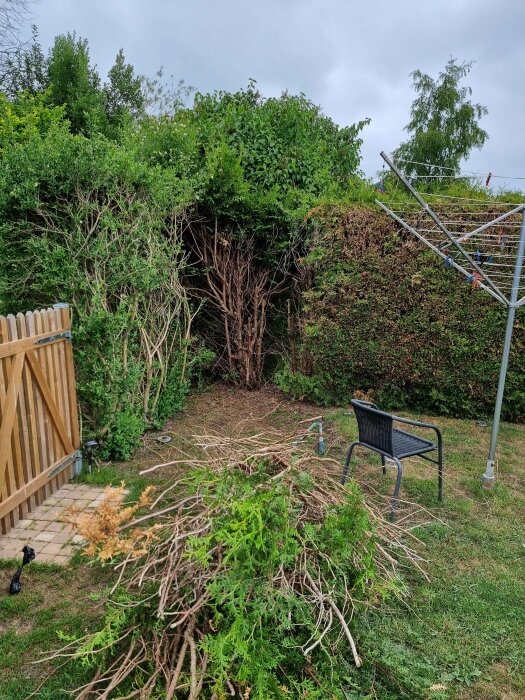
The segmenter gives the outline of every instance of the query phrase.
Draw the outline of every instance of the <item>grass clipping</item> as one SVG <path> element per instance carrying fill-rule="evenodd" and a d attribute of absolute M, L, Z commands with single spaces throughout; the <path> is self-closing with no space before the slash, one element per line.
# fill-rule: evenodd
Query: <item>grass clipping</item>
<path fill-rule="evenodd" d="M 115 497 L 90 515 L 72 519 L 88 542 L 87 552 L 105 561 L 113 559 L 119 577 L 109 596 L 104 627 L 80 640 L 72 640 L 55 656 L 70 656 L 93 669 L 92 681 L 75 691 L 77 698 L 171 698 L 221 700 L 230 696 L 244 699 L 299 698 L 309 699 L 344 698 L 362 663 L 354 636 L 360 615 L 366 606 L 377 605 L 387 596 L 402 592 L 398 568 L 408 563 L 419 566 L 418 557 L 408 544 L 414 537 L 386 520 L 363 499 L 356 483 L 338 484 L 339 463 L 300 452 L 292 440 L 267 434 L 246 438 L 228 438 L 207 435 L 196 438 L 208 459 L 187 463 L 187 476 L 170 483 L 154 500 L 149 490 L 135 507 L 123 507 Z"/>

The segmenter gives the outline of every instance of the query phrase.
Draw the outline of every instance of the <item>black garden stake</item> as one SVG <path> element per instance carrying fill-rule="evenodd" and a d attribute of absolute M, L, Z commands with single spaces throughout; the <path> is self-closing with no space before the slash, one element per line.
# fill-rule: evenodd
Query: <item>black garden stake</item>
<path fill-rule="evenodd" d="M 28 564 L 35 559 L 35 552 L 33 548 L 27 545 L 25 545 L 22 550 L 23 554 L 23 559 L 22 564 L 17 570 L 10 583 L 9 592 L 12 595 L 18 594 L 21 589 L 20 575 L 21 576 L 24 566 Z"/>

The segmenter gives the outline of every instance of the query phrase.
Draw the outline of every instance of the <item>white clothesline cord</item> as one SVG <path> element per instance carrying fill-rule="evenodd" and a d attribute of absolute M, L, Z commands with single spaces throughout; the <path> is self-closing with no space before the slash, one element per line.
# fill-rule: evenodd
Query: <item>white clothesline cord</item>
<path fill-rule="evenodd" d="M 435 193 L 422 192 L 418 191 L 417 193 L 421 196 L 434 197 L 457 200 L 458 202 L 463 201 L 468 201 L 479 205 L 494 206 L 501 206 L 505 205 L 512 206 L 516 206 L 517 202 L 498 201 L 493 199 L 481 199 L 469 197 L 464 197 L 452 195 L 447 195 Z M 392 202 L 395 204 L 410 203 L 406 200 L 405 202 Z M 415 202 L 410 202 L 413 207 Z M 449 203 L 454 207 L 455 203 Z"/>
<path fill-rule="evenodd" d="M 525 180 L 525 177 L 519 176 L 506 176 L 494 174 L 490 172 L 484 173 L 473 171 L 461 170 L 462 175 L 451 175 L 453 176 L 439 175 L 417 176 L 415 177 L 447 177 L 460 179 L 462 176 L 487 178 L 489 174 L 491 179 L 496 178 L 510 180 Z M 456 172 L 456 168 L 429 163 L 427 163 L 401 158 L 397 158 L 396 161 L 443 170 L 448 170 Z"/>

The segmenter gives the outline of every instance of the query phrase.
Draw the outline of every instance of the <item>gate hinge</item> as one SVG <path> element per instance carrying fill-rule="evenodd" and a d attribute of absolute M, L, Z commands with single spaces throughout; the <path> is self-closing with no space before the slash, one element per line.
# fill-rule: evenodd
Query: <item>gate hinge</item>
<path fill-rule="evenodd" d="M 67 457 L 61 462 L 46 476 L 50 479 L 65 468 L 68 464 L 75 460 L 78 460 L 81 455 L 80 450 Z"/>
<path fill-rule="evenodd" d="M 71 341 L 72 337 L 71 331 L 66 331 L 47 337 L 36 340 L 34 344 L 37 345 L 41 345 L 63 339 Z"/>

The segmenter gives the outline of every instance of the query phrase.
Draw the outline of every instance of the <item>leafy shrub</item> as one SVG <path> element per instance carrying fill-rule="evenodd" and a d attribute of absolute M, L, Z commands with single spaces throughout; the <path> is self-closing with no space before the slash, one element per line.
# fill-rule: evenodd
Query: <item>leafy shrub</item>
<path fill-rule="evenodd" d="M 292 95 L 286 92 L 277 98 L 265 98 L 258 90 L 255 81 L 250 81 L 248 87 L 235 93 L 220 91 L 205 95 L 197 94 L 194 107 L 186 116 L 197 131 L 200 148 L 203 155 L 202 172 L 204 176 L 203 208 L 214 217 L 229 220 L 236 227 L 249 230 L 278 258 L 293 237 L 295 225 L 299 224 L 309 208 L 315 205 L 322 196 L 341 197 L 347 192 L 357 173 L 360 161 L 361 131 L 369 123 L 368 119 L 343 128 L 338 126 L 304 95 Z"/>
<path fill-rule="evenodd" d="M 140 438 L 146 429 L 146 425 L 143 417 L 137 413 L 130 410 L 121 410 L 113 415 L 112 419 L 107 431 L 107 437 L 103 444 L 102 456 L 115 457 L 113 458 L 125 460 L 130 458 L 134 449 L 139 443 Z"/>
<path fill-rule="evenodd" d="M 285 365 L 275 373 L 274 380 L 278 387 L 283 391 L 290 394 L 295 399 L 302 400 L 306 398 L 315 402 L 322 403 L 327 399 L 321 382 L 318 376 L 308 376 L 298 371 L 292 371 L 288 365 Z"/>
<path fill-rule="evenodd" d="M 59 301 L 69 301 L 73 311 L 74 345 L 79 399 L 84 417 L 84 434 L 102 436 L 107 457 L 128 458 L 145 428 L 163 423 L 170 411 L 182 407 L 195 363 L 204 360 L 191 333 L 192 310 L 180 278 L 186 269 L 181 230 L 187 220 L 172 178 L 155 167 L 138 163 L 134 152 L 95 136 L 90 139 L 69 133 L 67 123 L 55 124 L 48 132 L 24 131 L 21 140 L 3 153 L 4 175 L 0 184 L 0 298 L 3 313 L 48 306 Z"/>

